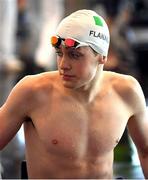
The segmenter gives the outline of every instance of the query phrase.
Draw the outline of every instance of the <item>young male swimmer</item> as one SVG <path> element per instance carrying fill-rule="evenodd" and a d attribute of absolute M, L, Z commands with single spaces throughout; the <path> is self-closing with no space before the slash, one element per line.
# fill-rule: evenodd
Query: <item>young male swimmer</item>
<path fill-rule="evenodd" d="M 112 72 L 107 72 L 102 69 L 107 60 L 108 49 L 110 40 L 108 27 L 102 17 L 90 10 L 79 10 L 66 17 L 59 25 L 55 34 L 50 40 L 57 54 L 57 61 L 58 71 L 41 73 L 41 74 L 25 77 L 14 87 L 7 100 L 0 110 L 0 149 L 4 148 L 7 143 L 12 139 L 23 123 L 25 132 L 27 169 L 29 178 L 33 179 L 38 178 L 44 179 L 45 178 L 86 178 L 106 179 L 113 178 L 113 152 L 115 147 L 118 143 L 127 125 L 130 134 L 137 148 L 144 175 L 148 179 L 148 119 L 146 113 L 146 105 L 143 93 L 139 84 L 133 77 Z"/>

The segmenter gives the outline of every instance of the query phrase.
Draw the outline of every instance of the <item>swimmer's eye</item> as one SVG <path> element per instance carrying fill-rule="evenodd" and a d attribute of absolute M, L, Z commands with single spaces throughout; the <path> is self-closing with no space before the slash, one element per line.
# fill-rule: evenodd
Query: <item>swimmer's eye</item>
<path fill-rule="evenodd" d="M 75 51 L 71 51 L 70 50 L 69 55 L 72 59 L 76 59 L 76 60 L 82 57 L 83 55 L 79 52 Z"/>
<path fill-rule="evenodd" d="M 57 56 L 62 57 L 63 55 L 64 54 L 60 51 L 56 51 Z"/>

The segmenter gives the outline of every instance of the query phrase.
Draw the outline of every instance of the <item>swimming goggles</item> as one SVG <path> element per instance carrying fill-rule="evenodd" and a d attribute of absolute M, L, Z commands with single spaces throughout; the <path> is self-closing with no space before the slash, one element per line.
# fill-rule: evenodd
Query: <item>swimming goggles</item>
<path fill-rule="evenodd" d="M 72 48 L 77 48 L 83 46 L 90 46 L 88 44 L 83 42 L 79 42 L 72 38 L 67 38 L 65 39 L 58 36 L 52 36 L 51 39 L 51 43 L 53 47 L 59 48 L 61 44 L 65 46 L 65 47 Z"/>

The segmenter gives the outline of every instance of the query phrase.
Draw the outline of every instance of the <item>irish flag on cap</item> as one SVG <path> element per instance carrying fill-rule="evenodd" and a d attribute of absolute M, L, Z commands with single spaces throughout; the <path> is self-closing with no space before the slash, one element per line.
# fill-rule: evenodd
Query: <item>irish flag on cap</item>
<path fill-rule="evenodd" d="M 100 17 L 96 16 L 93 16 L 94 20 L 96 25 L 101 26 L 103 26 L 103 23 Z"/>

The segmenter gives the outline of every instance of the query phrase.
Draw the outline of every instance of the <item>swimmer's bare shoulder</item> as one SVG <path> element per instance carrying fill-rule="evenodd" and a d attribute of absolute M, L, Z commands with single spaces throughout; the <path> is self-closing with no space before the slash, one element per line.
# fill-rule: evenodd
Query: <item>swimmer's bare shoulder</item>
<path fill-rule="evenodd" d="M 51 85 L 54 80 L 57 76 L 57 75 L 56 71 L 52 73 L 43 73 L 36 75 L 27 76 L 20 80 L 12 90 L 3 106 L 0 109 L 0 130 L 1 128 L 0 135 L 0 149 L 2 149 L 12 138 L 17 132 L 21 126 L 24 121 L 28 118 L 28 115 L 31 109 L 35 102 L 36 93 L 40 91 L 45 91 L 51 89 L 52 85 Z"/>
<path fill-rule="evenodd" d="M 112 84 L 113 88 L 117 93 L 127 108 L 129 110 L 130 114 L 127 125 L 128 129 L 128 131 L 134 142 L 136 146 L 139 157 L 145 177 L 148 177 L 148 168 L 147 164 L 148 150 L 148 134 L 147 136 L 148 128 L 148 124 L 147 119 L 148 121 L 148 115 L 146 107 L 146 103 L 144 95 L 141 87 L 139 83 L 134 77 L 127 75 L 123 75 L 116 73 L 108 73 L 111 75 L 107 75 L 112 79 Z M 116 110 L 122 111 L 122 108 L 121 110 L 119 105 Z"/>
<path fill-rule="evenodd" d="M 130 133 L 138 147 L 145 148 L 143 143 L 140 142 L 148 141 L 148 137 L 146 134 L 148 130 L 147 116 L 146 103 L 145 99 L 144 94 L 140 85 L 138 81 L 133 77 L 129 75 L 124 75 L 116 73 L 111 73 L 110 76 L 111 79 L 112 77 L 112 85 L 114 89 L 119 96 L 122 102 L 124 103 L 130 114 L 128 122 L 128 128 Z M 143 141 L 140 140 L 144 139 L 143 140 Z"/>
<path fill-rule="evenodd" d="M 52 89 L 55 83 L 56 85 L 58 80 L 58 73 L 57 71 L 53 71 L 51 72 L 46 72 L 34 75 L 29 75 L 23 78 L 18 84 L 18 86 L 19 86 L 25 91 L 26 95 L 30 95 L 30 94 L 32 95 L 41 90 L 46 91 L 47 87 L 49 91 L 51 89 Z"/>
<path fill-rule="evenodd" d="M 136 105 L 137 101 L 140 102 L 145 100 L 144 97 L 144 95 L 141 87 L 138 81 L 133 77 L 129 75 L 119 74 L 121 73 L 109 72 L 105 72 L 110 80 L 108 81 L 112 83 L 112 87 L 114 90 L 127 105 L 130 108 L 135 110 L 137 108 Z"/>
<path fill-rule="evenodd" d="M 25 77 L 24 81 L 26 92 L 26 93 L 29 97 L 30 101 L 30 106 L 34 103 L 38 102 L 39 99 L 43 99 L 43 97 L 45 97 L 48 93 L 48 98 L 55 87 L 58 87 L 59 83 L 59 79 L 58 72 L 56 71 L 50 71 L 52 72 L 39 73 L 41 74 L 33 75 Z M 35 105 L 36 104 L 32 105 L 35 106 Z"/>
<path fill-rule="evenodd" d="M 51 88 L 53 83 L 56 81 L 57 73 L 58 72 L 54 71 L 52 72 L 48 72 L 42 73 L 35 75 L 30 75 L 26 76 L 20 80 L 12 90 L 8 98 L 8 100 L 13 97 L 15 101 L 16 100 L 15 98 L 19 98 L 25 103 L 26 101 L 28 105 L 29 104 L 28 102 L 29 98 L 31 100 L 32 95 L 34 95 L 37 91 L 42 90 L 40 89 L 46 90 L 46 88 L 50 89 Z"/>

